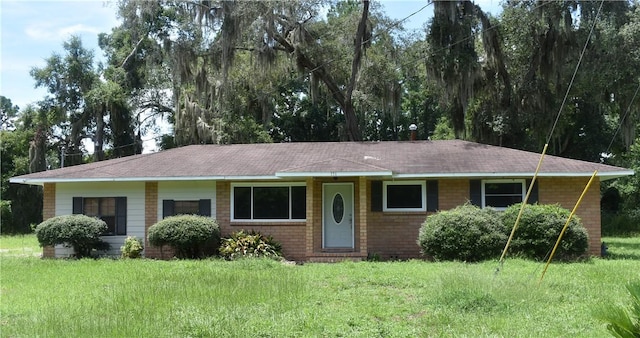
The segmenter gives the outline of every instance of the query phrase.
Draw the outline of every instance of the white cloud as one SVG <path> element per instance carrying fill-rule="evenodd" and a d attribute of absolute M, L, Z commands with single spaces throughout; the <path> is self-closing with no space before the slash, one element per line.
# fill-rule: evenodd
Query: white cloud
<path fill-rule="evenodd" d="M 77 24 L 55 28 L 52 24 L 44 23 L 38 23 L 27 26 L 25 29 L 27 36 L 33 39 L 42 41 L 57 40 L 64 40 L 73 35 L 77 35 L 85 33 L 94 34 L 98 34 L 102 31 L 100 28 L 88 26 L 84 24 Z"/>

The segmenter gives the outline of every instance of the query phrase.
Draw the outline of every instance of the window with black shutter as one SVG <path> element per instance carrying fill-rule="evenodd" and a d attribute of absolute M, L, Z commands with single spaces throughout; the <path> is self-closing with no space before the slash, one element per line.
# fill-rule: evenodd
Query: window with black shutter
<path fill-rule="evenodd" d="M 107 225 L 107 229 L 103 235 L 106 236 L 127 235 L 127 201 L 126 197 L 73 197 L 72 212 L 75 214 L 82 214 L 93 217 L 96 217 L 104 221 Z"/>
<path fill-rule="evenodd" d="M 526 194 L 526 187 L 524 179 L 503 179 L 499 180 L 482 180 L 482 207 L 490 207 L 502 210 L 514 204 L 520 203 L 523 201 Z"/>
<path fill-rule="evenodd" d="M 211 216 L 211 199 L 202 199 L 198 200 L 163 200 L 163 208 L 162 213 L 164 218 L 177 215 L 197 215 L 209 217 Z"/>
<path fill-rule="evenodd" d="M 385 181 L 383 184 L 383 211 L 426 211 L 426 181 Z"/>

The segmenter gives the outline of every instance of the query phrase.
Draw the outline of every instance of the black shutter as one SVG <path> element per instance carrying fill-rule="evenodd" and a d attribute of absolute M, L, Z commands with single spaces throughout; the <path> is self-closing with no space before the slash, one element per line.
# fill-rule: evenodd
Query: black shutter
<path fill-rule="evenodd" d="M 127 235 L 127 197 L 115 197 L 116 207 L 116 235 Z"/>
<path fill-rule="evenodd" d="M 438 180 L 431 180 L 426 182 L 426 189 L 427 187 L 426 196 L 426 211 L 436 212 L 439 208 L 438 201 Z"/>
<path fill-rule="evenodd" d="M 378 211 L 378 212 L 383 210 L 383 186 L 382 181 L 372 181 L 371 184 L 371 211 L 374 212 Z"/>
<path fill-rule="evenodd" d="M 482 190 L 481 186 L 482 184 L 481 180 L 470 180 L 470 202 L 474 205 L 481 207 L 482 205 Z"/>
<path fill-rule="evenodd" d="M 528 204 L 533 204 L 538 203 L 539 199 L 538 190 L 538 181 L 536 180 L 531 191 L 531 193 L 528 200 Z M 526 188 L 528 192 L 528 190 L 532 180 L 527 178 L 526 183 Z"/>
<path fill-rule="evenodd" d="M 83 214 L 83 197 L 73 197 L 72 214 Z"/>
<path fill-rule="evenodd" d="M 167 217 L 173 216 L 175 214 L 174 207 L 175 205 L 174 200 L 163 200 L 163 206 L 162 215 L 163 219 Z"/>
<path fill-rule="evenodd" d="M 202 216 L 210 217 L 211 215 L 211 200 L 209 199 L 200 199 L 199 202 L 199 215 Z"/>

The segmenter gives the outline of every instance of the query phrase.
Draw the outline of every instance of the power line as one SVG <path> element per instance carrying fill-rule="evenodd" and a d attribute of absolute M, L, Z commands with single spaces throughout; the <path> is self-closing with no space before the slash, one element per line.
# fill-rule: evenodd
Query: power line
<path fill-rule="evenodd" d="M 591 37 L 596 24 L 603 5 L 605 0 L 602 0 L 597 12 L 583 48 L 569 84 L 555 120 L 546 141 L 546 144 L 549 144 L 562 112 L 562 110 L 565 104 L 574 81 L 578 70 L 580 66 L 587 47 Z"/>

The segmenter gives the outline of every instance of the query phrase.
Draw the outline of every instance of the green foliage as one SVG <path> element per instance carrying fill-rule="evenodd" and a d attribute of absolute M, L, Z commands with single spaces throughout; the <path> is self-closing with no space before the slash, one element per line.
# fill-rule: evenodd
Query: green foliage
<path fill-rule="evenodd" d="M 31 186 L 8 183 L 11 177 L 30 173 L 30 160 L 29 154 L 30 142 L 34 137 L 36 127 L 29 121 L 32 116 L 24 116 L 31 114 L 35 115 L 34 111 L 28 108 L 16 123 L 16 129 L 12 131 L 0 130 L 0 160 L 2 177 L 0 183 L 0 194 L 3 200 L 11 201 L 11 218 L 2 218 L 2 225 L 0 229 L 1 234 L 31 233 L 30 224 L 42 222 L 42 188 L 38 186 Z"/>
<path fill-rule="evenodd" d="M 631 210 L 623 210 L 616 213 L 610 212 L 602 212 L 602 236 L 634 236 L 640 234 L 640 209 Z"/>
<path fill-rule="evenodd" d="M 110 245 L 101 239 L 101 235 L 107 230 L 107 226 L 105 222 L 99 219 L 90 217 L 83 215 L 64 215 L 51 218 L 40 223 L 36 228 L 36 235 L 41 246 L 53 246 L 59 244 L 73 248 L 75 257 L 79 258 L 90 257 L 93 249 L 107 251 Z"/>
<path fill-rule="evenodd" d="M 270 236 L 266 236 L 254 231 L 246 232 L 244 230 L 240 230 L 231 234 L 230 238 L 224 238 L 220 247 L 220 255 L 226 259 L 231 260 L 243 257 L 261 257 L 278 258 L 282 256 L 281 249 L 281 245 Z"/>
<path fill-rule="evenodd" d="M 620 338 L 635 338 L 640 337 L 640 282 L 636 281 L 625 285 L 631 297 L 631 305 L 630 309 L 626 309 L 626 307 L 614 306 L 612 304 L 608 304 L 602 307 L 596 316 L 603 321 L 607 322 L 607 329 L 612 336 Z"/>
<path fill-rule="evenodd" d="M 220 242 L 220 232 L 219 227 L 216 221 L 208 217 L 193 215 L 179 215 L 166 218 L 150 227 L 148 234 L 148 238 L 150 245 L 159 246 L 170 245 L 174 250 L 178 258 L 201 258 L 215 254 Z"/>
<path fill-rule="evenodd" d="M 570 211 L 557 205 L 539 205 L 527 205 L 524 210 L 517 229 L 509 249 L 515 255 L 542 260 L 546 258 L 554 246 L 562 229 L 570 215 Z M 555 255 L 554 259 L 566 260 L 575 259 L 585 254 L 588 248 L 588 239 L 587 232 L 578 217 L 573 216 L 565 232 Z M 505 226 L 505 233 L 510 233 L 522 204 L 517 204 L 509 207 L 502 214 L 502 220 Z"/>
<path fill-rule="evenodd" d="M 14 120 L 18 113 L 19 107 L 13 104 L 10 99 L 0 95 L 0 130 L 10 130 L 14 128 Z"/>
<path fill-rule="evenodd" d="M 640 137 L 637 137 L 635 141 L 631 146 L 628 152 L 625 153 L 620 160 L 614 164 L 631 169 L 635 171 L 635 175 L 622 177 L 615 181 L 612 186 L 618 190 L 622 201 L 621 206 L 621 210 L 630 210 L 637 209 L 640 204 Z"/>
<path fill-rule="evenodd" d="M 121 246 L 121 258 L 140 258 L 142 252 L 144 248 L 142 240 L 134 236 L 128 236 L 125 241 L 123 246 Z"/>
<path fill-rule="evenodd" d="M 11 205 L 11 201 L 5 200 L 0 200 L 0 227 L 4 228 L 6 225 L 11 223 L 12 221 Z M 4 233 L 4 231 L 0 230 L 0 233 Z"/>
<path fill-rule="evenodd" d="M 418 243 L 424 254 L 438 260 L 479 261 L 495 257 L 499 255 L 501 247 L 506 241 L 506 237 L 502 230 L 502 224 L 499 216 L 495 210 L 489 209 L 481 209 L 470 204 L 466 204 L 447 211 L 441 211 L 428 217 L 420 229 Z"/>

